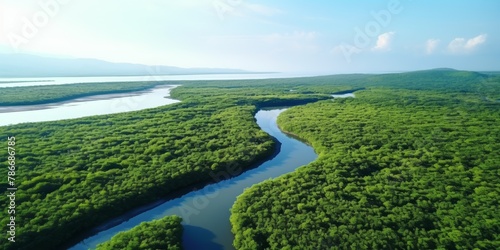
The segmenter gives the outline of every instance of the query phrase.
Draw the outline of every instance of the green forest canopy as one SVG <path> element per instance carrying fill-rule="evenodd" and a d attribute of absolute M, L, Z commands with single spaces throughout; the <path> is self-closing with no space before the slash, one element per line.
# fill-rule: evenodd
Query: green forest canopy
<path fill-rule="evenodd" d="M 349 193 L 334 201 L 345 202 L 344 208 L 355 208 L 355 199 L 348 195 L 359 190 L 345 187 L 354 180 L 358 162 L 353 163 L 349 157 L 342 160 L 333 157 L 329 149 L 337 150 L 338 141 L 354 146 L 350 151 L 356 161 L 365 154 L 374 154 L 365 170 L 360 171 L 370 184 L 385 185 L 384 179 L 369 179 L 386 169 L 398 181 L 405 176 L 403 170 L 397 169 L 398 161 L 412 159 L 404 154 L 412 141 L 401 135 L 391 135 L 399 131 L 409 131 L 422 137 L 422 155 L 428 151 L 436 156 L 430 161 L 438 166 L 449 158 L 442 158 L 441 153 L 455 155 L 453 150 L 431 141 L 439 134 L 446 142 L 454 131 L 476 157 L 483 154 L 477 147 L 483 146 L 492 152 L 499 152 L 491 140 L 499 137 L 494 126 L 486 127 L 498 121 L 499 76 L 472 72 L 454 71 L 424 71 L 399 74 L 379 75 L 346 75 L 288 79 L 224 81 L 189 81 L 175 82 L 184 85 L 172 90 L 172 96 L 184 102 L 148 110 L 52 122 L 25 124 L 0 127 L 0 137 L 16 136 L 17 170 L 16 182 L 20 191 L 16 198 L 18 225 L 15 245 L 2 241 L 1 249 L 52 249 L 85 230 L 95 226 L 100 222 L 195 183 L 210 181 L 209 171 L 225 171 L 227 166 L 247 167 L 273 153 L 274 141 L 257 127 L 253 116 L 258 107 L 301 104 L 323 100 L 319 103 L 290 109 L 280 120 L 281 126 L 308 139 L 320 154 L 320 159 L 287 178 L 291 178 L 301 171 L 312 170 L 343 177 L 342 190 Z M 250 238 L 258 235 L 265 242 L 274 243 L 273 238 L 265 238 L 265 229 L 260 235 L 252 231 L 241 233 L 246 224 L 240 224 L 238 209 L 247 205 L 241 197 L 233 210 L 233 224 L 237 238 L 236 244 L 255 244 Z M 498 174 L 487 167 L 498 163 L 498 158 L 490 157 L 480 164 L 482 173 L 488 180 L 479 182 L 480 194 L 498 195 Z M 296 186 L 294 190 L 304 196 L 301 200 L 301 212 L 310 217 L 315 213 L 308 200 L 315 200 L 311 185 L 322 187 L 326 185 L 320 177 L 308 179 L 312 184 L 290 181 Z M 328 100 L 331 93 L 365 87 L 354 100 Z M 486 211 L 487 226 L 498 235 L 498 221 L 488 212 L 489 200 L 486 196 L 476 203 Z M 371 128 L 370 132 L 382 145 L 376 147 L 364 146 L 363 127 Z M 481 160 L 458 155 L 459 159 L 464 168 Z M 416 126 L 415 121 L 434 122 L 448 127 Z M 344 221 L 336 222 L 331 219 L 320 225 L 347 226 Z M 253 220 L 267 217 L 256 212 L 263 208 L 257 201 Z M 344 234 L 327 231 L 335 236 L 320 242 L 331 243 Z M 291 209 L 283 218 L 295 223 L 291 217 L 298 215 Z M 290 224 L 292 229 L 310 229 L 309 224 L 300 225 Z M 338 123 L 347 131 L 341 134 L 331 127 Z M 288 239 L 299 246 L 305 242 L 291 235 Z M 406 192 L 392 186 L 388 189 L 400 196 Z M 71 95 L 80 91 L 78 86 L 73 89 L 68 85 L 67 93 Z M 119 84 L 114 83 L 102 88 L 112 92 Z M 497 244 L 485 236 L 479 244 Z M 384 188 L 373 190 L 375 196 L 386 192 Z M 294 112 L 306 112 L 299 118 L 292 119 Z M 392 122 L 387 124 L 378 114 L 391 118 Z M 390 154 L 389 159 L 376 157 L 380 153 Z M 268 228 L 269 224 L 259 224 L 256 230 Z M 7 188 L 6 179 L 1 179 L 0 187 Z M 0 174 L 6 176 L 8 168 L 0 168 Z M 354 210 L 366 217 L 368 210 Z M 251 200 L 255 197 L 249 192 L 243 196 Z M 0 201 L 5 205 L 8 197 L 0 196 Z M 379 160 L 390 165 L 383 167 L 377 165 Z M 363 228 L 354 220 L 348 224 Z M 406 244 L 397 237 L 394 244 Z M 53 94 L 59 86 L 48 88 Z M 497 136 L 488 140 L 487 132 Z M 276 194 L 269 193 L 265 196 L 274 199 Z M 452 158 L 449 166 L 458 167 Z M 332 168 L 328 163 L 341 161 Z M 328 181 L 337 181 L 336 177 L 327 177 Z M 453 140 L 451 146 L 461 150 Z M 6 152 L 2 151 L 0 157 L 7 158 Z M 7 217 L 2 217 L 1 223 L 7 223 Z M 380 139 L 378 133 L 389 137 Z M 88 88 L 85 93 L 91 93 L 94 89 Z M 389 150 L 384 144 L 391 141 Z M 252 217 L 244 221 L 252 224 Z M 452 201 L 461 201 L 460 195 Z M 409 114 L 416 116 L 407 121 Z M 331 194 L 336 196 L 338 187 Z M 26 88 L 18 88 L 19 94 Z M 366 120 L 364 116 L 377 118 Z M 322 190 L 330 194 L 330 188 Z M 396 131 L 387 131 L 392 126 Z M 428 145 L 435 146 L 425 150 Z"/>
<path fill-rule="evenodd" d="M 166 216 L 164 218 L 148 222 L 144 222 L 133 228 L 127 231 L 121 232 L 114 236 L 109 241 L 99 244 L 95 250 L 146 250 L 157 249 L 180 250 L 182 249 L 182 231 L 181 218 L 177 216 Z"/>
<path fill-rule="evenodd" d="M 0 137 L 16 136 L 17 168 L 16 183 L 19 191 L 16 196 L 16 244 L 11 244 L 2 240 L 2 249 L 51 249 L 79 233 L 128 210 L 158 199 L 174 191 L 197 183 L 211 181 L 210 172 L 226 171 L 227 166 L 234 168 L 245 168 L 274 152 L 274 141 L 256 125 L 253 116 L 256 107 L 218 103 L 214 104 L 204 103 L 196 104 L 185 102 L 142 111 L 53 122 L 37 123 L 0 127 Z M 7 186 L 6 180 L 2 179 L 1 187 L 5 190 Z M 7 196 L 1 196 L 2 204 L 7 204 Z M 2 223 L 7 224 L 7 217 L 2 217 Z M 4 177 L 8 168 L 1 168 Z M 2 159 L 7 154 L 2 151 Z"/>
<path fill-rule="evenodd" d="M 435 84 L 426 86 L 424 81 L 403 75 L 398 78 L 411 82 L 410 86 L 399 83 L 376 86 L 356 94 L 356 98 L 323 101 L 289 109 L 279 116 L 278 125 L 284 130 L 298 135 L 310 142 L 320 156 L 318 160 L 288 175 L 253 186 L 240 195 L 232 209 L 231 221 L 237 249 L 483 249 L 500 249 L 500 216 L 498 212 L 500 191 L 500 103 L 494 101 L 500 91 L 500 82 L 459 80 L 447 81 L 442 75 L 432 72 L 432 77 L 436 77 Z M 451 72 L 466 76 L 475 75 L 468 72 Z M 487 88 L 491 93 L 480 92 Z M 376 76 L 382 80 L 385 76 Z"/>

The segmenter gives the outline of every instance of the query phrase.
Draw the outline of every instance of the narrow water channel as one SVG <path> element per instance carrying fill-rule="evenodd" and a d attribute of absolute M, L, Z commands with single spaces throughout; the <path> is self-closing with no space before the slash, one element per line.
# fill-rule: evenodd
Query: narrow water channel
<path fill-rule="evenodd" d="M 236 177 L 227 180 L 224 175 L 219 177 L 222 181 L 188 193 L 180 197 L 165 202 L 151 209 L 129 218 L 117 218 L 113 226 L 102 225 L 95 235 L 86 238 L 69 249 L 75 250 L 86 249 L 94 249 L 96 245 L 108 240 L 113 236 L 121 231 L 128 230 L 142 222 L 158 219 L 168 215 L 178 215 L 182 217 L 184 230 L 183 239 L 184 250 L 211 250 L 234 249 L 232 245 L 233 237 L 230 228 L 230 209 L 237 197 L 247 188 L 268 179 L 277 177 L 293 171 L 297 168 L 315 160 L 317 156 L 312 148 L 304 143 L 290 137 L 279 130 L 276 123 L 277 116 L 286 109 L 274 109 L 272 110 L 261 110 L 255 115 L 258 125 L 266 132 L 281 142 L 281 150 L 275 157 L 248 171 Z M 124 221 L 116 225 L 117 221 Z"/>

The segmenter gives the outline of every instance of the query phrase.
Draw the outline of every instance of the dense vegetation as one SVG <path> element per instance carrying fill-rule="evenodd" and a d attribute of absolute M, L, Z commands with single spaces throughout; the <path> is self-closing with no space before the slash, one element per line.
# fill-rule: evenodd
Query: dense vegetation
<path fill-rule="evenodd" d="M 0 101 L 0 106 L 19 105 L 29 105 L 42 104 L 63 101 L 88 96 L 106 94 L 111 94 L 131 92 L 144 90 L 152 88 L 158 85 L 167 84 L 169 82 L 107 82 L 103 83 L 84 83 L 72 84 L 54 85 L 42 86 L 16 87 L 0 88 L 0 94 L 2 98 Z"/>
<path fill-rule="evenodd" d="M 303 104 L 320 100 L 327 100 L 301 108 L 293 108 L 279 120 L 283 128 L 309 140 L 320 154 L 318 161 L 288 177 L 262 185 L 268 192 L 256 198 L 255 187 L 240 198 L 232 212 L 238 247 L 274 244 L 279 240 L 281 245 L 325 244 L 329 246 L 341 241 L 351 245 L 353 238 L 363 235 L 364 225 L 359 218 L 374 219 L 372 212 L 382 216 L 377 225 L 389 236 L 364 234 L 366 239 L 393 240 L 386 245 L 396 247 L 414 238 L 403 232 L 415 224 L 408 218 L 421 212 L 419 200 L 429 193 L 430 210 L 424 210 L 433 226 L 414 233 L 424 238 L 444 240 L 448 236 L 466 240 L 464 244 L 478 238 L 477 246 L 498 244 L 488 235 L 499 232 L 498 223 L 491 207 L 498 206 L 498 174 L 490 166 L 499 165 L 494 153 L 498 151 L 498 108 L 500 76 L 458 71 L 432 71 L 385 75 L 345 75 L 306 78 L 232 81 L 188 81 L 168 83 L 184 85 L 172 90 L 172 97 L 183 101 L 176 104 L 142 111 L 61 121 L 17 125 L 0 127 L 0 138 L 16 136 L 16 187 L 16 243 L 0 242 L 1 249 L 53 249 L 69 239 L 109 218 L 193 184 L 210 181 L 210 173 L 224 171 L 229 167 L 243 169 L 273 153 L 275 145 L 272 139 L 258 128 L 253 117 L 258 107 Z M 64 87 L 65 98 L 73 98 L 80 93 L 86 95 L 101 87 L 95 84 L 82 92 L 80 84 L 63 86 L 47 86 L 47 100 L 28 92 L 33 87 L 11 88 L 12 94 L 30 93 L 17 97 L 21 103 L 29 94 L 33 103 L 49 101 Z M 355 100 L 328 100 L 331 93 L 366 87 Z M 464 216 L 460 217 L 439 201 L 453 193 L 451 201 Z M 113 83 L 102 88 L 106 91 L 120 91 L 139 86 Z M 409 173 L 422 175 L 423 183 L 416 183 Z M 283 231 L 283 224 L 271 225 L 270 218 L 285 223 L 289 231 Z M 473 180 L 455 186 L 458 176 Z M 477 189 L 474 202 L 464 196 Z M 422 193 L 408 192 L 419 185 L 423 186 Z M 7 178 L 0 180 L 0 188 L 7 189 Z M 284 192 L 279 200 L 275 200 L 287 186 L 292 185 L 293 189 Z M 278 235 L 270 236 L 268 229 L 274 226 Z M 8 196 L 0 196 L 0 203 L 7 204 Z M 0 151 L 0 157 L 6 159 L 8 150 Z M 0 168 L 0 175 L 7 176 L 7 168 Z M 462 224 L 449 226 L 456 217 Z M 0 223 L 8 224 L 8 217 L 2 216 Z M 366 202 L 357 204 L 362 195 L 366 195 Z M 270 204 L 258 199 L 263 197 L 275 203 Z M 484 228 L 471 222 L 484 223 Z M 432 240 L 422 240 L 432 246 Z M 436 246 L 450 246 L 440 242 Z M 388 124 L 384 117 L 393 119 Z M 299 175 L 308 177 L 299 181 Z M 253 211 L 251 218 L 246 211 Z"/>
<path fill-rule="evenodd" d="M 0 247 L 7 249 L 52 249 L 78 234 L 106 220 L 133 208 L 160 198 L 182 188 L 203 182 L 211 181 L 211 173 L 226 171 L 233 173 L 237 169 L 242 170 L 274 153 L 275 143 L 270 136 L 259 129 L 253 116 L 259 106 L 304 103 L 324 97 L 286 93 L 281 95 L 265 95 L 245 100 L 244 95 L 237 98 L 225 96 L 219 97 L 185 98 L 182 103 L 135 112 L 51 122 L 24 124 L 0 127 L 0 138 L 15 136 L 18 171 L 16 177 L 16 186 L 21 192 L 16 193 L 16 243 L 2 242 Z M 78 85 L 72 85 L 68 93 L 78 92 Z M 1 179 L 0 188 L 7 188 L 7 179 Z M 0 201 L 7 205 L 8 197 L 2 195 Z M 0 168 L 0 174 L 7 176 L 7 168 Z M 1 223 L 8 223 L 8 217 L 2 217 Z M 7 151 L 1 151 L 0 156 L 7 157 Z M 55 86 L 53 92 L 61 86 Z M 180 94 L 175 98 L 184 98 Z M 200 87 L 200 93 L 205 91 Z"/>
<path fill-rule="evenodd" d="M 320 156 L 318 160 L 289 175 L 253 186 L 238 198 L 232 209 L 231 221 L 235 235 L 234 245 L 240 249 L 500 249 L 500 213 L 498 213 L 500 190 L 500 103 L 493 101 L 500 95 L 500 81 L 495 78 L 477 78 L 476 72 L 432 72 L 385 75 L 386 84 L 357 93 L 357 98 L 320 102 L 290 109 L 279 116 L 278 123 L 282 129 L 297 135 L 311 143 Z M 367 85 L 377 86 L 377 81 L 370 81 Z M 382 82 L 385 76 L 375 76 Z"/>
<path fill-rule="evenodd" d="M 227 166 L 234 169 L 246 167 L 273 153 L 274 143 L 268 135 L 259 129 L 254 120 L 255 107 L 226 104 L 196 104 L 187 102 L 143 111 L 54 122 L 28 124 L 0 127 L 0 138 L 16 136 L 17 168 L 16 183 L 19 191 L 16 195 L 16 244 L 10 244 L 2 240 L 2 250 L 9 246 L 18 249 L 49 249 L 80 232 L 139 205 L 159 198 L 175 190 L 203 181 L 209 181 L 211 172 L 226 171 Z M 0 186 L 4 191 L 7 185 L 5 177 Z M 7 203 L 8 196 L 1 196 L 2 205 Z M 1 174 L 7 176 L 6 169 L 2 167 Z M 8 224 L 5 215 L 0 223 Z M 2 151 L 2 158 L 7 156 Z"/>
<path fill-rule="evenodd" d="M 134 82 L 81 83 L 77 84 L 23 87 L 0 88 L 0 106 L 38 104 L 69 100 L 80 97 L 102 94 L 123 93 L 149 89 L 159 85 L 166 85 L 181 84 L 186 87 L 174 89 L 172 94 L 177 98 L 185 100 L 212 97 L 235 99 L 251 99 L 250 102 L 254 102 L 265 96 L 269 98 L 286 96 L 292 97 L 306 94 L 321 98 L 333 93 L 368 87 L 402 87 L 406 89 L 421 90 L 427 90 L 431 88 L 435 90 L 448 90 L 448 83 L 452 83 L 456 93 L 463 94 L 473 94 L 482 93 L 484 98 L 492 100 L 500 100 L 500 95 L 495 89 L 500 78 L 500 74 L 471 72 L 442 69 L 438 70 L 421 71 L 397 74 L 372 75 L 362 74 L 357 74 L 277 79 L 247 80 L 218 80 L 196 81 L 168 81 Z"/>
<path fill-rule="evenodd" d="M 148 222 L 144 222 L 137 226 L 127 231 L 119 233 L 111 238 L 110 240 L 97 246 L 97 250 L 138 250 L 145 249 L 143 250 L 157 249 L 180 250 L 182 249 L 181 242 L 182 244 L 182 231 L 181 218 L 177 216 L 168 216 L 161 219 Z"/>

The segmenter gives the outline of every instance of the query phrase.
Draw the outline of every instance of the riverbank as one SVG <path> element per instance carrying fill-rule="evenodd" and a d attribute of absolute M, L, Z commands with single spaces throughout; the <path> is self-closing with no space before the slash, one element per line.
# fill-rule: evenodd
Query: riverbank
<path fill-rule="evenodd" d="M 155 90 L 159 90 L 159 89 L 168 91 L 164 97 L 170 97 L 170 91 L 181 85 L 165 85 L 137 91 L 122 92 L 116 93 L 111 93 L 92 95 L 91 94 L 82 96 L 77 98 L 64 100 L 41 104 L 27 105 L 18 105 L 4 106 L 0 106 L 0 113 L 9 113 L 16 112 L 31 111 L 49 109 L 69 104 L 85 102 L 103 100 L 109 100 L 117 98 L 138 96 L 144 94 L 153 92 Z"/>
<path fill-rule="evenodd" d="M 273 141 L 275 142 L 274 149 L 263 155 L 253 162 L 249 163 L 249 166 L 236 173 L 232 171 L 226 171 L 227 175 L 223 178 L 216 179 L 212 178 L 190 185 L 181 188 L 164 196 L 157 200 L 139 207 L 133 209 L 117 217 L 104 222 L 100 225 L 80 234 L 68 242 L 61 246 L 61 249 L 79 249 L 74 247 L 79 245 L 87 239 L 96 235 L 100 232 L 108 230 L 113 228 L 132 219 L 137 216 L 154 209 L 168 202 L 174 201 L 176 199 L 180 199 L 184 196 L 194 191 L 201 190 L 208 187 L 209 185 L 216 186 L 221 182 L 240 176 L 246 172 L 256 168 L 266 162 L 274 159 L 281 151 L 281 142 L 276 138 L 271 136 Z M 212 174 L 208 174 L 213 177 L 218 175 Z"/>
<path fill-rule="evenodd" d="M 258 111 L 255 116 L 258 126 L 281 144 L 276 143 L 274 153 L 251 167 L 247 168 L 238 175 L 228 178 L 221 172 L 213 176 L 219 177 L 218 182 L 209 184 L 199 189 L 183 189 L 190 192 L 186 194 L 179 194 L 180 197 L 169 200 L 162 204 L 154 203 L 152 208 L 144 207 L 146 211 L 137 215 L 122 217 L 121 223 L 84 239 L 70 249 L 77 250 L 91 248 L 100 243 L 109 239 L 118 232 L 127 230 L 143 222 L 168 215 L 180 215 L 183 219 L 184 232 L 183 239 L 184 250 L 195 249 L 232 249 L 233 237 L 229 220 L 229 210 L 238 196 L 247 188 L 270 178 L 274 178 L 293 171 L 297 168 L 310 162 L 318 157 L 312 148 L 301 142 L 289 137 L 278 129 L 276 125 L 277 116 L 284 110 L 272 110 L 268 111 Z M 279 147 L 280 151 L 275 151 Z"/>

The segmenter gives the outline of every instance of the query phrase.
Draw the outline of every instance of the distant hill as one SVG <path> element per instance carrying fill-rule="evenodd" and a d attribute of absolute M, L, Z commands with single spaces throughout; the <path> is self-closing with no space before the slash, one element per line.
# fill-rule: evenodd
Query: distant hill
<path fill-rule="evenodd" d="M 435 69 L 423 70 L 419 71 L 422 72 L 437 71 L 439 72 L 440 70 L 440 72 L 447 71 L 458 71 L 458 70 L 451 68 L 433 68 Z M 418 72 L 417 70 L 416 72 Z"/>
<path fill-rule="evenodd" d="M 210 68 L 183 68 L 168 66 L 155 66 L 127 63 L 115 63 L 94 59 L 65 59 L 45 57 L 25 54 L 0 54 L 0 77 L 43 77 L 66 76 L 125 76 L 148 75 L 166 75 L 189 74 L 225 74 L 248 73 L 252 72 L 236 69 Z"/>

